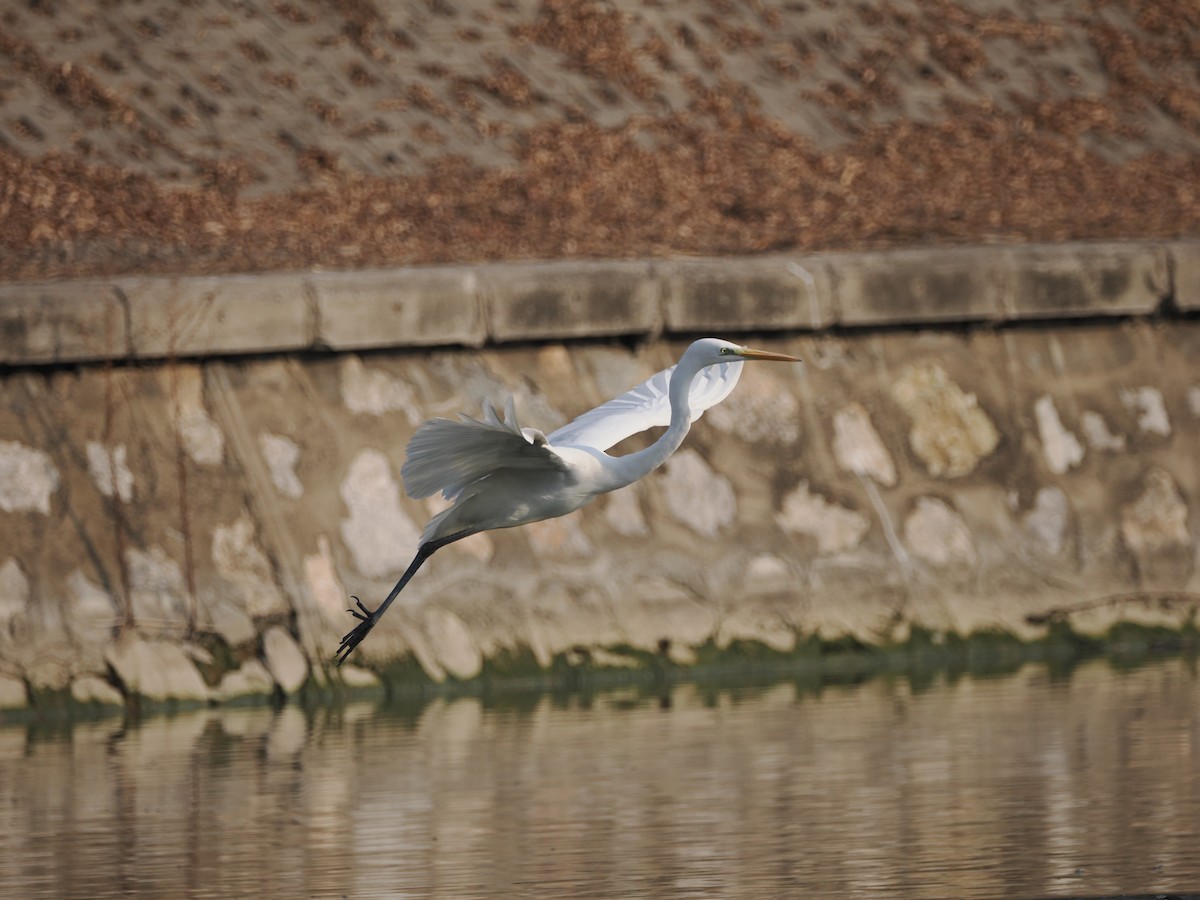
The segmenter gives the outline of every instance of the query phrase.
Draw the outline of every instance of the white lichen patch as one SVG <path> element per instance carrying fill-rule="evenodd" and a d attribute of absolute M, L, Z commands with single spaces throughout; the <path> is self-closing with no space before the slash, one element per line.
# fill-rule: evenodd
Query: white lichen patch
<path fill-rule="evenodd" d="M 774 554 L 760 553 L 751 558 L 746 567 L 743 584 L 748 590 L 778 590 L 793 585 L 796 579 L 784 560 Z"/>
<path fill-rule="evenodd" d="M 732 485 L 728 479 L 712 470 L 695 450 L 685 449 L 676 453 L 665 466 L 665 474 L 661 481 L 668 511 L 679 521 L 703 536 L 713 537 L 735 520 L 737 509 L 736 498 Z"/>
<path fill-rule="evenodd" d="M 581 529 L 579 515 L 549 519 L 531 523 L 523 529 L 533 551 L 538 557 L 589 557 L 595 553 L 595 547 Z"/>
<path fill-rule="evenodd" d="M 6 629 L 11 620 L 26 611 L 30 600 L 30 588 L 29 583 L 18 561 L 10 556 L 0 567 L 0 629 Z"/>
<path fill-rule="evenodd" d="M 403 412 L 411 425 L 419 424 L 422 417 L 412 389 L 406 382 L 381 370 L 364 366 L 358 356 L 351 355 L 344 358 L 340 372 L 340 384 L 343 403 L 351 412 L 379 416 L 389 412 Z"/>
<path fill-rule="evenodd" d="M 706 412 L 705 417 L 718 429 L 726 433 L 733 434 L 748 442 L 761 443 L 766 441 L 788 444 L 796 443 L 801 433 L 801 418 L 798 400 L 768 375 L 743 378 L 738 388 L 728 399 Z"/>
<path fill-rule="evenodd" d="M 1066 531 L 1070 520 L 1070 506 L 1065 493 L 1058 487 L 1050 486 L 1039 489 L 1035 499 L 1034 508 L 1022 519 L 1025 530 L 1038 549 L 1050 555 L 1058 555 L 1064 547 Z"/>
<path fill-rule="evenodd" d="M 209 414 L 203 402 L 203 385 L 201 370 L 195 366 L 177 366 L 166 374 L 170 388 L 174 392 L 175 421 L 183 448 L 193 462 L 199 465 L 218 466 L 223 461 L 224 434 Z"/>
<path fill-rule="evenodd" d="M 35 511 L 48 515 L 50 511 L 50 499 L 59 487 L 60 477 L 48 454 L 40 450 L 14 441 L 0 440 L 0 511 L 13 512 Z"/>
<path fill-rule="evenodd" d="M 854 402 L 844 407 L 835 414 L 833 422 L 834 428 L 833 452 L 838 463 L 843 470 L 869 477 L 886 486 L 895 486 L 897 479 L 896 467 L 893 460 L 874 427 L 868 412 L 860 403 Z"/>
<path fill-rule="evenodd" d="M 134 477 L 126 462 L 127 452 L 124 444 L 107 447 L 99 442 L 88 441 L 85 448 L 89 474 L 97 489 L 106 497 L 116 497 L 126 504 L 132 500 L 134 483 Z"/>
<path fill-rule="evenodd" d="M 1187 524 L 1188 510 L 1173 477 L 1162 469 L 1155 467 L 1147 471 L 1142 492 L 1137 499 L 1121 509 L 1121 536 L 1126 546 L 1139 555 L 1160 550 L 1189 546 L 1191 539 Z"/>
<path fill-rule="evenodd" d="M 256 541 L 255 524 L 247 512 L 243 512 L 235 522 L 214 527 L 212 541 L 212 560 L 219 574 L 235 586 L 243 609 L 252 617 L 286 612 L 289 606 L 275 580 L 271 563 Z"/>
<path fill-rule="evenodd" d="M 572 353 L 562 344 L 546 344 L 538 348 L 535 354 L 536 362 L 537 382 L 545 384 L 570 384 L 578 381 L 578 375 L 572 360 Z"/>
<path fill-rule="evenodd" d="M 415 554 L 421 532 L 401 508 L 399 485 L 392 474 L 386 457 L 375 449 L 365 449 L 355 457 L 340 488 L 340 493 L 350 513 L 340 524 L 341 535 L 354 560 L 357 571 L 369 578 L 377 578 L 394 573 L 406 566 Z"/>
<path fill-rule="evenodd" d="M 144 551 L 137 548 L 128 548 L 125 553 L 126 570 L 134 615 L 140 623 L 162 626 L 181 624 L 187 605 L 187 593 L 184 576 L 180 564 L 167 555 L 161 547 L 155 545 Z"/>
<path fill-rule="evenodd" d="M 933 476 L 959 477 L 969 473 L 999 444 L 999 434 L 988 415 L 980 408 L 975 395 L 962 390 L 937 363 L 925 363 L 905 368 L 892 387 L 892 395 L 912 419 L 909 441 L 913 451 Z"/>
<path fill-rule="evenodd" d="M 288 437 L 267 432 L 258 434 L 259 450 L 267 464 L 270 476 L 274 485 L 280 494 L 291 499 L 300 499 L 305 491 L 295 471 L 301 455 L 300 447 Z"/>
<path fill-rule="evenodd" d="M 870 520 L 867 515 L 831 502 L 824 497 L 811 491 L 807 482 L 802 483 L 785 497 L 781 511 L 775 517 L 777 523 L 785 532 L 806 535 L 816 540 L 819 554 L 824 555 L 844 552 L 858 546 L 870 529 Z"/>
<path fill-rule="evenodd" d="M 1076 436 L 1063 425 L 1053 400 L 1049 395 L 1043 395 L 1034 403 L 1034 413 L 1043 449 L 1044 458 L 1050 471 L 1056 474 L 1062 474 L 1082 461 L 1085 454 L 1084 448 Z"/>
<path fill-rule="evenodd" d="M 914 555 L 931 564 L 941 567 L 955 564 L 972 565 L 977 561 L 977 554 L 969 529 L 959 513 L 942 500 L 934 497 L 921 497 L 906 519 L 903 528 L 904 541 Z"/>
<path fill-rule="evenodd" d="M 442 415 L 461 412 L 478 418 L 485 402 L 491 402 L 499 412 L 503 410 L 508 397 L 512 397 L 522 427 L 533 427 L 548 433 L 567 421 L 567 417 L 553 405 L 546 395 L 530 387 L 529 362 L 513 360 L 517 368 L 499 376 L 480 360 L 480 358 L 462 365 L 448 366 L 436 366 L 435 376 L 456 388 L 456 395 L 430 408 L 429 412 Z M 572 388 L 568 393 L 574 403 L 580 403 L 580 413 L 585 407 L 577 389 Z M 575 384 L 573 377 L 570 383 Z"/>
<path fill-rule="evenodd" d="M 71 595 L 70 620 L 73 630 L 88 632 L 97 632 L 102 628 L 111 624 L 117 613 L 112 597 L 104 588 L 90 580 L 81 569 L 76 568 L 67 579 L 67 585 Z"/>
<path fill-rule="evenodd" d="M 1171 435 L 1171 427 L 1163 396 L 1160 390 L 1153 387 L 1144 386 L 1136 389 L 1121 390 L 1121 400 L 1126 407 L 1137 414 L 1137 425 L 1143 433 L 1155 434 L 1167 437 Z"/>
<path fill-rule="evenodd" d="M 1126 435 L 1111 432 L 1104 417 L 1093 410 L 1086 410 L 1081 415 L 1080 424 L 1085 438 L 1089 446 L 1095 450 L 1121 452 L 1126 448 Z"/>
<path fill-rule="evenodd" d="M 325 535 L 320 535 L 317 540 L 317 553 L 305 555 L 302 563 L 305 580 L 317 606 L 328 619 L 343 624 L 347 602 L 347 593 L 338 575 L 329 540 Z"/>
<path fill-rule="evenodd" d="M 630 537 L 643 536 L 650 532 L 641 508 L 640 499 L 641 488 L 637 483 L 605 495 L 604 501 L 606 521 L 619 534 Z"/>

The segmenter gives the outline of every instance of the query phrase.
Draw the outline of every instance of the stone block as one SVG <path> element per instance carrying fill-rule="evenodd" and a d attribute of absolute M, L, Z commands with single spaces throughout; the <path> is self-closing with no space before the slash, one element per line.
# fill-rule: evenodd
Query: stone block
<path fill-rule="evenodd" d="M 70 281 L 72 282 L 18 283 L 0 285 L 0 363 L 13 365 L 92 361 L 126 357 L 130 348 L 125 313 L 119 297 L 110 284 L 100 281 Z"/>
<path fill-rule="evenodd" d="M 130 340 L 132 355 L 139 358 L 167 358 L 252 353 L 301 349 L 313 345 L 311 315 L 302 276 L 289 273 L 239 276 L 142 278 L 121 280 L 116 284 L 129 303 Z"/>
<path fill-rule="evenodd" d="M 338 667 L 338 672 L 345 686 L 352 689 L 357 689 L 377 687 L 381 684 L 379 677 L 372 671 L 349 664 Z"/>
<path fill-rule="evenodd" d="M 1200 310 L 1200 241 L 1178 241 L 1167 244 L 1167 251 L 1171 260 L 1172 293 L 1176 307 L 1186 311 Z"/>
<path fill-rule="evenodd" d="M 1005 317 L 1015 320 L 1149 314 L 1155 311 L 1170 291 L 1167 257 L 1165 248 L 1148 244 L 1092 244 L 1037 245 L 1011 248 L 1007 254 L 1011 271 L 1010 289 L 1005 297 Z"/>
<path fill-rule="evenodd" d="M 659 305 L 660 286 L 648 262 L 569 262 L 520 265 L 497 265 L 478 268 L 479 292 L 490 326 L 490 337 L 497 342 L 544 339 L 563 340 L 595 336 L 654 333 L 659 329 L 661 320 Z"/>
<path fill-rule="evenodd" d="M 1003 256 L 993 248 L 931 248 L 897 251 L 830 255 L 828 259 L 834 288 L 834 302 L 838 324 L 856 326 L 999 320 L 1009 277 Z"/>
<path fill-rule="evenodd" d="M 157 701 L 173 699 L 182 700 L 207 701 L 210 693 L 194 662 L 182 646 L 164 641 L 153 641 L 127 636 L 106 648 L 105 659 L 129 694 L 135 694 Z"/>
<path fill-rule="evenodd" d="M 275 682 L 267 668 L 257 658 L 245 661 L 239 669 L 227 672 L 223 675 L 220 683 L 215 692 L 218 699 L 228 701 L 244 697 L 259 697 L 271 695 L 275 688 Z"/>
<path fill-rule="evenodd" d="M 474 269 L 462 267 L 427 268 L 315 274 L 307 278 L 316 299 L 318 342 L 332 349 L 344 350 L 392 346 L 446 345 L 482 346 L 487 335 L 477 290 L 477 278 Z"/>
<path fill-rule="evenodd" d="M 124 699 L 119 690 L 107 681 L 96 676 L 82 676 L 71 683 L 71 696 L 76 703 L 115 706 L 120 706 L 124 705 Z"/>
<path fill-rule="evenodd" d="M 275 682 L 285 694 L 293 694 L 304 684 L 309 672 L 308 662 L 301 648 L 286 630 L 279 626 L 273 626 L 263 635 L 263 652 L 266 668 Z"/>
<path fill-rule="evenodd" d="M 0 674 L 0 710 L 9 709 L 21 709 L 28 706 L 28 695 L 25 683 L 19 679 Z"/>
<path fill-rule="evenodd" d="M 733 331 L 792 329 L 819 329 L 833 323 L 833 309 L 828 268 L 823 257 L 770 256 L 746 259 L 677 261 L 664 266 L 662 275 L 665 286 L 664 313 L 665 327 L 669 332 L 718 336 Z"/>

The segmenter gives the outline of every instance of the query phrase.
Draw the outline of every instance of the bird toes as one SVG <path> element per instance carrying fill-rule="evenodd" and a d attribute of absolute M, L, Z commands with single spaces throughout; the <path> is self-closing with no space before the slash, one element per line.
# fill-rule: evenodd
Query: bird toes
<path fill-rule="evenodd" d="M 343 637 L 335 654 L 336 663 L 339 667 L 343 664 L 350 654 L 365 638 L 374 626 L 377 620 L 374 612 L 366 608 L 360 599 L 354 596 L 358 610 L 352 609 L 346 610 L 360 622 Z"/>

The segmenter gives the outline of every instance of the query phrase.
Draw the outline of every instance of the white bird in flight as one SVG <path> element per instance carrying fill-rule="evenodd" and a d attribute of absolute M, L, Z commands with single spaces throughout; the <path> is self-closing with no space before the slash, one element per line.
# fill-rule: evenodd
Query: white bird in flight
<path fill-rule="evenodd" d="M 460 414 L 458 421 L 437 417 L 421 425 L 409 442 L 401 472 L 407 494 L 418 500 L 440 491 L 452 505 L 432 518 L 424 529 L 413 561 L 379 607 L 370 612 L 356 596 L 357 610 L 348 610 L 360 622 L 342 638 L 336 657 L 339 666 L 362 641 L 421 566 L 437 549 L 478 532 L 521 525 L 572 513 L 602 494 L 631 484 L 658 468 L 677 450 L 696 418 L 726 397 L 735 386 L 745 360 L 801 361 L 787 354 L 751 349 L 713 337 L 692 342 L 676 366 L 659 372 L 631 390 L 595 408 L 547 436 L 537 429 L 520 427 L 511 396 L 502 421 L 489 401 L 484 403 L 482 420 Z M 614 458 L 604 451 L 637 432 L 666 424 L 668 430 L 645 449 Z"/>

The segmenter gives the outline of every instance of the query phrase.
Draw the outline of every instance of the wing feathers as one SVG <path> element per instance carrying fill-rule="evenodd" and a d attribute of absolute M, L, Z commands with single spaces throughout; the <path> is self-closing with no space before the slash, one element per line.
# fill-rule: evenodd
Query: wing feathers
<path fill-rule="evenodd" d="M 675 366 L 659 372 L 631 390 L 587 412 L 547 436 L 532 428 L 521 429 L 512 396 L 506 399 L 503 421 L 490 400 L 484 402 L 480 420 L 460 413 L 457 421 L 437 417 L 423 424 L 408 443 L 406 459 L 401 472 L 408 495 L 419 499 L 441 491 L 447 499 L 454 499 L 467 485 L 501 469 L 567 469 L 559 456 L 551 448 L 555 445 L 587 446 L 604 451 L 629 436 L 652 427 L 670 424 L 669 385 Z M 689 398 L 693 421 L 730 394 L 739 379 L 743 363 L 739 360 L 703 368 L 692 382 Z"/>
<path fill-rule="evenodd" d="M 468 485 L 499 470 L 509 468 L 540 469 L 566 469 L 562 460 L 542 443 L 534 443 L 522 432 L 511 396 L 506 403 L 505 420 L 501 421 L 490 401 L 485 401 L 481 420 L 460 413 L 458 421 L 436 417 L 421 425 L 407 446 L 406 459 L 401 469 L 406 491 L 412 498 L 424 498 L 441 490 L 447 499 L 453 499 Z"/>
<path fill-rule="evenodd" d="M 669 394 L 670 380 L 675 366 L 657 373 L 631 390 L 581 415 L 571 422 L 548 435 L 549 444 L 586 446 L 605 451 L 627 437 L 652 427 L 669 425 L 671 416 Z M 740 376 L 743 361 L 738 360 L 705 367 L 696 376 L 688 393 L 693 422 L 706 410 L 720 402 L 732 391 Z"/>

